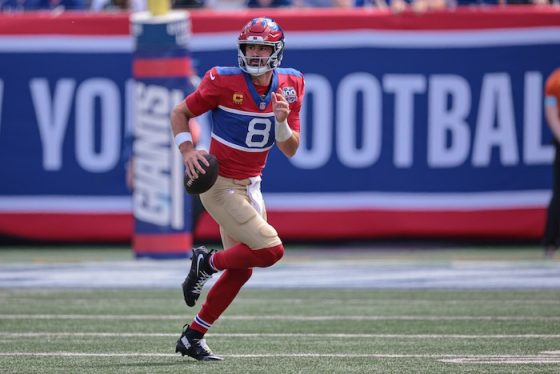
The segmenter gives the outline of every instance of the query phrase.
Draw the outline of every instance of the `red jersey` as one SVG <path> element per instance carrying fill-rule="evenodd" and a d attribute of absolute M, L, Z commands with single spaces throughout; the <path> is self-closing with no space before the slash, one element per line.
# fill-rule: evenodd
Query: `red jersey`
<path fill-rule="evenodd" d="M 212 123 L 211 142 L 209 152 L 217 157 L 220 167 L 220 175 L 227 178 L 244 179 L 250 177 L 260 176 L 265 166 L 268 154 L 275 142 L 275 118 L 272 108 L 271 93 L 281 91 L 288 102 L 290 110 L 288 122 L 291 129 L 300 132 L 300 112 L 304 91 L 304 77 L 298 70 L 287 68 L 274 68 L 270 87 L 255 86 L 251 81 L 250 75 L 235 67 L 214 67 L 207 72 L 196 91 L 186 97 L 186 104 L 191 113 L 197 116 L 211 110 Z"/>

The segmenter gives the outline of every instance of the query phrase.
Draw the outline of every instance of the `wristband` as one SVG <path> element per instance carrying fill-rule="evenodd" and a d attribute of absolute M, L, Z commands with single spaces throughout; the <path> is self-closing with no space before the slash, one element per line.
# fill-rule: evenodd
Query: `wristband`
<path fill-rule="evenodd" d="M 175 135 L 174 140 L 177 147 L 178 147 L 183 143 L 188 141 L 192 142 L 192 136 L 190 132 L 182 132 Z"/>
<path fill-rule="evenodd" d="M 288 124 L 287 120 L 285 120 L 281 122 L 276 121 L 275 124 L 275 137 L 276 141 L 281 142 L 283 142 L 289 139 L 292 135 L 292 131 Z"/>
<path fill-rule="evenodd" d="M 556 106 L 557 104 L 557 98 L 554 96 L 546 96 L 545 99 L 545 106 Z"/>

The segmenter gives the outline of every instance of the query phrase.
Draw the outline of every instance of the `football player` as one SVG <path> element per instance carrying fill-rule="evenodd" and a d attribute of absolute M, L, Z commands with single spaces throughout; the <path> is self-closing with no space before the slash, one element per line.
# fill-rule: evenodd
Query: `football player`
<path fill-rule="evenodd" d="M 185 301 L 188 306 L 194 306 L 206 281 L 216 272 L 222 273 L 211 289 L 201 309 L 190 324 L 185 325 L 176 346 L 176 351 L 199 360 L 222 360 L 206 346 L 204 335 L 231 303 L 241 288 L 251 276 L 253 267 L 270 267 L 283 257 L 284 247 L 275 229 L 266 221 L 266 212 L 260 188 L 261 176 L 270 149 L 275 145 L 288 157 L 295 155 L 300 143 L 300 111 L 304 94 L 304 78 L 298 70 L 280 67 L 285 47 L 283 30 L 274 20 L 264 17 L 251 19 L 243 28 L 238 38 L 238 67 L 214 67 L 207 72 L 196 90 L 174 108 L 171 115 L 171 124 L 177 146 L 182 154 L 187 175 L 192 178 L 204 172 L 203 165 L 209 166 L 202 150 L 194 149 L 188 124 L 190 119 L 208 111 L 211 111 L 212 125 L 210 151 L 219 161 L 219 176 L 212 188 L 200 195 L 203 205 L 219 225 L 224 250 L 219 252 L 201 247 L 193 249 L 191 267 L 182 286 Z"/>

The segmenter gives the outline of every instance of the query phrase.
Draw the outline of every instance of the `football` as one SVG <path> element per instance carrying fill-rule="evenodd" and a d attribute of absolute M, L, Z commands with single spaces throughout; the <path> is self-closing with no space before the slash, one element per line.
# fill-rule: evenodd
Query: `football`
<path fill-rule="evenodd" d="M 184 178 L 184 186 L 186 191 L 190 194 L 200 194 L 205 192 L 213 186 L 217 179 L 219 171 L 219 167 L 218 162 L 215 156 L 210 154 L 205 154 L 204 156 L 209 163 L 209 167 L 201 163 L 202 166 L 206 172 L 206 174 L 199 174 L 196 179 L 192 179 L 188 177 L 186 172 Z"/>

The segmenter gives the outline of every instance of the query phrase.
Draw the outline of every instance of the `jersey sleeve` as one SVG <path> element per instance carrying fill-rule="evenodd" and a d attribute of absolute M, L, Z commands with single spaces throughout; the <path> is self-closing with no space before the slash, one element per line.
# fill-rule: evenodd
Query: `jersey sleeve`
<path fill-rule="evenodd" d="M 218 105 L 221 91 L 219 85 L 220 78 L 215 67 L 207 71 L 196 90 L 185 99 L 189 111 L 196 116 L 200 115 L 217 107 Z"/>
<path fill-rule="evenodd" d="M 298 79 L 298 84 L 296 85 L 297 95 L 297 99 L 294 103 L 290 105 L 290 112 L 288 116 L 288 123 L 291 129 L 295 131 L 300 132 L 300 113 L 304 96 L 304 80 L 302 76 L 301 79 Z"/>

